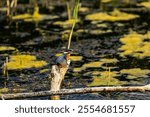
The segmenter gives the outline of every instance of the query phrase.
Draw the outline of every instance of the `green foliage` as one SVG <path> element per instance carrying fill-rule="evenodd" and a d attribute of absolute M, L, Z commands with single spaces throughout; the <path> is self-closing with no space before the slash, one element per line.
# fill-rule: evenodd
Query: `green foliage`
<path fill-rule="evenodd" d="M 73 17 L 74 19 L 78 19 L 78 12 L 80 0 L 76 0 L 75 3 L 75 5 L 73 13 Z"/>
<path fill-rule="evenodd" d="M 76 20 L 78 16 L 78 12 L 79 4 L 80 0 L 76 0 L 74 10 L 73 16 L 74 20 L 71 31 L 69 37 L 68 45 L 67 49 L 70 49 L 70 46 L 73 32 L 76 22 Z"/>

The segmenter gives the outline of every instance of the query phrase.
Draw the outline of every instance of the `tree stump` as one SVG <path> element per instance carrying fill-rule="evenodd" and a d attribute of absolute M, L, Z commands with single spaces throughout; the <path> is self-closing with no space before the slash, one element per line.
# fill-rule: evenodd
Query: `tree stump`
<path fill-rule="evenodd" d="M 56 65 L 53 65 L 52 68 L 49 78 L 50 80 L 50 91 L 59 91 L 61 87 L 62 82 L 67 71 L 69 66 L 65 67 L 61 67 L 61 68 Z M 60 96 L 58 95 L 53 95 L 52 97 L 51 95 L 51 100 L 60 100 Z"/>

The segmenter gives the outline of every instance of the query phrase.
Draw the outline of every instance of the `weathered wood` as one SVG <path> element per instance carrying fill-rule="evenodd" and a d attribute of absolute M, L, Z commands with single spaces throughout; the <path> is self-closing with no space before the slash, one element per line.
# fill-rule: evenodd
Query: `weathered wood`
<path fill-rule="evenodd" d="M 61 68 L 56 65 L 53 65 L 52 68 L 51 73 L 49 78 L 50 80 L 50 91 L 59 91 L 61 87 L 61 85 L 67 70 L 68 70 L 68 65 L 67 67 L 63 67 Z M 54 100 L 59 100 L 60 98 L 60 96 L 58 95 L 55 95 L 51 96 L 51 99 Z"/>
<path fill-rule="evenodd" d="M 1 99 L 11 99 L 24 98 L 39 97 L 45 96 L 58 95 L 62 95 L 77 94 L 91 93 L 98 92 L 147 92 L 145 91 L 150 92 L 150 85 L 145 85 L 147 86 L 129 86 L 123 87 L 119 86 L 115 87 L 92 87 L 84 88 L 68 89 L 62 89 L 58 91 L 44 91 L 36 92 L 28 93 L 24 93 L 8 94 L 2 94 L 0 95 Z"/>

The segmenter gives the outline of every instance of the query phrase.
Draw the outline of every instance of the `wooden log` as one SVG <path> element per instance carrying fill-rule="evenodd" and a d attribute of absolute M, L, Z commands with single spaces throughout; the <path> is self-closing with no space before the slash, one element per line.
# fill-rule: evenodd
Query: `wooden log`
<path fill-rule="evenodd" d="M 150 85 L 145 85 L 147 86 L 129 86 L 123 87 L 119 86 L 115 87 L 90 87 L 84 88 L 68 89 L 62 89 L 58 91 L 44 91 L 36 92 L 28 93 L 24 93 L 8 94 L 2 94 L 0 95 L 1 99 L 11 99 L 24 98 L 39 97 L 45 96 L 58 95 L 62 95 L 77 94 L 91 93 L 98 92 L 147 92 L 145 91 L 150 92 Z"/>
<path fill-rule="evenodd" d="M 66 73 L 68 69 L 68 65 L 67 67 L 61 67 L 61 68 L 56 65 L 53 65 L 52 68 L 51 73 L 49 78 L 50 80 L 50 91 L 59 91 L 61 87 L 62 82 Z M 53 95 L 52 97 L 51 95 L 51 100 L 59 100 L 60 98 L 60 96 L 58 95 Z"/>

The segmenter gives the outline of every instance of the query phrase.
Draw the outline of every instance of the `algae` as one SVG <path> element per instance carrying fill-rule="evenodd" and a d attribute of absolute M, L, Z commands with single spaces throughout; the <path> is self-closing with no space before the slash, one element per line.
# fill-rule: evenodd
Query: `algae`
<path fill-rule="evenodd" d="M 0 46 L 0 51 L 13 51 L 18 50 L 14 47 L 8 46 Z"/>
<path fill-rule="evenodd" d="M 117 21 L 127 21 L 138 18 L 139 16 L 140 15 L 131 14 L 123 12 L 120 12 L 120 11 L 116 9 L 113 11 L 109 13 L 111 14 L 105 13 L 100 12 L 92 14 L 86 16 L 86 20 L 91 20 L 91 21 L 95 20 L 108 21 L 114 22 Z"/>
<path fill-rule="evenodd" d="M 129 79 L 135 79 L 140 77 L 144 78 L 149 76 L 148 75 L 150 72 L 150 70 L 146 69 L 136 68 L 132 68 L 134 69 L 122 69 L 120 72 L 120 73 L 129 75 L 126 77 Z"/>
<path fill-rule="evenodd" d="M 150 2 L 141 2 L 139 5 L 143 6 L 147 8 L 150 8 Z"/>
<path fill-rule="evenodd" d="M 0 90 L 0 94 L 8 92 L 9 89 L 7 88 L 1 88 Z"/>
<path fill-rule="evenodd" d="M 114 86 L 119 85 L 119 86 L 125 84 L 125 82 L 124 81 L 120 81 L 120 80 L 114 77 L 118 76 L 118 72 L 112 71 L 114 72 L 108 71 L 104 71 L 100 72 L 100 71 L 96 73 L 96 74 L 100 76 L 94 76 L 93 77 L 93 81 L 89 84 L 87 85 L 90 86 L 97 86 L 106 85 L 110 85 Z M 94 75 L 95 75 L 95 73 L 93 73 Z"/>
<path fill-rule="evenodd" d="M 150 34 L 148 31 L 147 33 L 142 35 L 143 34 L 139 34 L 135 32 L 133 32 L 129 34 L 121 38 L 120 37 L 120 41 L 123 45 L 118 49 L 122 52 L 120 52 L 120 56 L 124 57 L 129 55 L 134 57 L 141 58 L 149 57 L 150 56 L 150 52 L 149 50 L 150 46 L 150 42 L 145 41 L 145 39 L 150 39 Z"/>
<path fill-rule="evenodd" d="M 19 70 L 23 69 L 36 68 L 42 67 L 48 64 L 46 63 L 48 62 L 42 61 L 38 61 L 35 56 L 29 55 L 12 55 L 11 57 L 10 55 L 10 60 L 9 61 L 6 65 L 8 70 Z"/>

